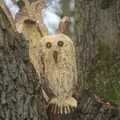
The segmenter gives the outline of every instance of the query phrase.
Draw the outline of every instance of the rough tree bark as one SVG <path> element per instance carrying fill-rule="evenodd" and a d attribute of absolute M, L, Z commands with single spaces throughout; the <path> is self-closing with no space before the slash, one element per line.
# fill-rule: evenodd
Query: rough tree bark
<path fill-rule="evenodd" d="M 120 70 L 119 72 L 120 64 L 120 0 L 76 0 L 76 13 L 75 11 L 76 17 L 76 41 L 75 41 L 78 58 L 78 70 L 79 74 L 78 74 L 81 81 L 82 87 L 88 88 L 98 95 L 105 98 L 107 100 L 113 101 L 120 104 L 120 81 L 119 83 L 120 77 Z"/>
<path fill-rule="evenodd" d="M 28 43 L 22 36 L 14 32 L 13 31 L 10 25 L 10 24 L 3 13 L 1 9 L 0 11 L 0 120 L 33 120 L 31 119 L 38 120 L 45 120 L 47 117 L 45 113 L 44 104 L 40 90 L 38 79 L 35 71 L 32 65 L 29 60 Z"/>
<path fill-rule="evenodd" d="M 47 116 L 45 108 L 46 108 L 46 105 L 42 96 L 41 89 L 38 80 L 39 82 L 38 77 L 33 66 L 30 62 L 28 49 L 29 45 L 29 44 L 27 40 L 25 40 L 23 36 L 13 31 L 7 19 L 1 9 L 0 11 L 0 120 L 47 120 Z M 78 92 L 78 107 L 74 112 L 69 115 L 64 115 L 60 116 L 61 120 L 68 120 L 66 119 L 73 120 L 118 120 L 120 119 L 119 108 L 117 105 L 111 104 L 113 105 L 108 105 L 103 101 L 93 95 L 87 91 L 83 91 L 80 95 Z"/>

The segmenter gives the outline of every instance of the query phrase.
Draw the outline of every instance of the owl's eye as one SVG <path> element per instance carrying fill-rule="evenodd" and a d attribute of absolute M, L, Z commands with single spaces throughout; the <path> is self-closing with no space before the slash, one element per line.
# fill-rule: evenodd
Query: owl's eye
<path fill-rule="evenodd" d="M 47 41 L 46 46 L 47 48 L 51 48 L 52 47 L 52 43 L 48 42 Z"/>
<path fill-rule="evenodd" d="M 63 47 L 64 43 L 63 41 L 58 41 L 57 45 L 60 47 Z"/>

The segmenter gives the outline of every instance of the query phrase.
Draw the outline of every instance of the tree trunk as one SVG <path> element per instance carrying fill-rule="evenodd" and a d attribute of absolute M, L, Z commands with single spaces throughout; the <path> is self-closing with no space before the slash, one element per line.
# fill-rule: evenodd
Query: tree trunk
<path fill-rule="evenodd" d="M 89 90 L 106 99 L 120 104 L 120 81 L 119 83 L 120 77 L 120 70 L 119 72 L 120 64 L 120 14 L 119 16 L 120 10 L 120 0 L 76 0 L 76 43 L 76 47 L 78 58 L 78 69 L 80 81 L 80 85 L 84 88 L 89 88 Z"/>
<path fill-rule="evenodd" d="M 30 62 L 29 53 L 29 44 L 27 40 L 25 40 L 23 36 L 13 31 L 6 17 L 2 11 L 1 9 L 0 12 L 0 120 L 47 120 L 46 108 L 46 104 L 43 99 L 41 91 L 41 87 L 39 83 L 39 79 L 33 66 Z M 111 104 L 112 105 L 107 104 L 103 101 L 93 95 L 87 91 L 83 91 L 80 95 L 78 92 L 78 106 L 76 110 L 70 114 L 68 115 L 62 115 L 60 116 L 60 120 L 110 120 L 119 120 L 120 118 L 119 109 L 117 105 Z"/>
<path fill-rule="evenodd" d="M 0 120 L 43 120 L 47 119 L 47 116 L 45 110 L 45 106 L 44 101 L 42 97 L 41 90 L 39 85 L 39 81 L 36 73 L 32 65 L 29 60 L 28 48 L 29 46 L 26 40 L 20 35 L 16 33 L 14 33 L 10 25 L 10 24 L 1 10 L 0 11 Z"/>

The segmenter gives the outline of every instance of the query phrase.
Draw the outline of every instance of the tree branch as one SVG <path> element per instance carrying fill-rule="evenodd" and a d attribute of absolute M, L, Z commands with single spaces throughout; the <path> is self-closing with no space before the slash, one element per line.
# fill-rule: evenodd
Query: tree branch
<path fill-rule="evenodd" d="M 1 0 L 0 3 L 0 9 L 2 9 L 2 10 L 5 14 L 9 21 L 14 31 L 16 31 L 15 23 L 11 14 L 6 6 L 3 1 L 4 0 Z"/>

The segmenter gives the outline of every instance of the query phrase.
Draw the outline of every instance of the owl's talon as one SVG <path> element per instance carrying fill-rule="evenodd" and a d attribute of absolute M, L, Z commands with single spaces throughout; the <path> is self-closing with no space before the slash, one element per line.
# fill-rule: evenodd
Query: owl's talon
<path fill-rule="evenodd" d="M 52 112 L 54 115 L 55 107 L 56 105 L 54 103 L 53 106 Z"/>
<path fill-rule="evenodd" d="M 61 105 L 60 110 L 60 114 L 64 113 L 63 112 L 63 107 Z"/>
<path fill-rule="evenodd" d="M 57 104 L 57 106 L 56 113 L 59 114 L 59 108 Z"/>
<path fill-rule="evenodd" d="M 51 113 L 54 113 L 55 105 L 56 104 L 52 104 Z"/>
<path fill-rule="evenodd" d="M 67 107 L 68 115 L 70 112 L 70 106 Z"/>
<path fill-rule="evenodd" d="M 58 108 L 58 114 L 60 114 L 60 108 Z"/>
<path fill-rule="evenodd" d="M 59 106 L 55 105 L 54 110 L 54 114 L 58 114 L 58 107 Z"/>
<path fill-rule="evenodd" d="M 67 108 L 66 106 L 64 110 L 65 115 L 68 113 Z"/>
<path fill-rule="evenodd" d="M 71 105 L 70 107 L 70 111 L 73 112 L 74 112 L 74 109 Z"/>

